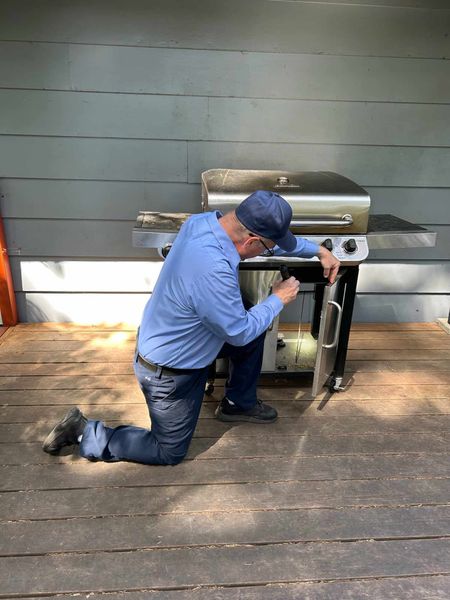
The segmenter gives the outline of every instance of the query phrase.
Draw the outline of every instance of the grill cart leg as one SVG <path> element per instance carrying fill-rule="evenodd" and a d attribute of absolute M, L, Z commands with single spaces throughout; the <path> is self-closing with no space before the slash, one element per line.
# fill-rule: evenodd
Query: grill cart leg
<path fill-rule="evenodd" d="M 345 369 L 349 338 L 356 292 L 359 270 L 359 266 L 348 268 L 347 272 L 344 276 L 346 285 L 342 292 L 344 297 L 340 299 L 339 303 L 343 302 L 343 309 L 340 333 L 338 347 L 333 375 L 330 379 L 328 388 L 332 391 L 342 391 L 341 385 Z"/>

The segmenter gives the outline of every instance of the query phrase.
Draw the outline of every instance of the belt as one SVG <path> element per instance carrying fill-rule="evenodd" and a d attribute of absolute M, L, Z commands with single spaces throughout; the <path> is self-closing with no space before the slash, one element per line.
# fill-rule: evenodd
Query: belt
<path fill-rule="evenodd" d="M 172 368 L 164 366 L 154 364 L 150 362 L 138 354 L 137 360 L 142 366 L 151 371 L 162 375 L 166 374 L 170 375 L 191 374 L 197 372 L 202 369 L 182 369 Z"/>

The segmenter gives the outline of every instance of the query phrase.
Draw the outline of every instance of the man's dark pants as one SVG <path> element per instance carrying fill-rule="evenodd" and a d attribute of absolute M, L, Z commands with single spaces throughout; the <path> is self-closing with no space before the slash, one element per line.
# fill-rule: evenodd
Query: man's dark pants
<path fill-rule="evenodd" d="M 208 367 L 179 372 L 161 369 L 151 371 L 139 362 L 135 356 L 135 373 L 146 400 L 151 420 L 151 430 L 131 426 L 107 427 L 100 421 L 89 420 L 84 431 L 80 447 L 80 453 L 82 457 L 107 461 L 127 460 L 147 464 L 177 464 L 185 457 L 198 420 L 208 373 Z M 239 347 L 225 343 L 217 358 L 229 358 L 230 370 L 225 389 L 227 398 L 244 411 L 251 408 L 256 403 L 256 388 L 261 369 L 265 333 L 245 346 Z"/>

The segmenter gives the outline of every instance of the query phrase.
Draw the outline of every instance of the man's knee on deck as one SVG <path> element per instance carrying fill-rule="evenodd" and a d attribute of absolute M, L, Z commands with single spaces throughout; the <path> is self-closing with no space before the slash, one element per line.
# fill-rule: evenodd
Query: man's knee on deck
<path fill-rule="evenodd" d="M 186 455 L 189 448 L 175 448 L 177 447 L 169 448 L 165 448 L 161 449 L 161 456 L 162 460 L 161 464 L 170 465 L 176 465 L 182 462 Z"/>

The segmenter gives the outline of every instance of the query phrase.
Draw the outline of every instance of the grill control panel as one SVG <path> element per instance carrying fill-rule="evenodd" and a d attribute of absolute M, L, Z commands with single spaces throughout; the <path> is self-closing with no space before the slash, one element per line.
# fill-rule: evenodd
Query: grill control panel
<path fill-rule="evenodd" d="M 351 235 L 339 237 L 313 236 L 303 236 L 308 240 L 317 244 L 326 247 L 338 258 L 343 265 L 352 266 L 358 265 L 368 257 L 369 252 L 367 236 L 351 236 Z M 319 260 L 318 257 L 308 258 L 299 257 L 286 254 L 278 254 L 278 252 L 272 257 L 263 256 L 247 259 L 245 263 L 259 263 L 263 264 L 267 263 L 293 265 L 299 262 L 304 266 L 310 265 L 315 266 Z"/>
<path fill-rule="evenodd" d="M 308 239 L 317 243 L 325 247 L 333 253 L 341 262 L 350 263 L 359 263 L 363 261 L 367 258 L 369 252 L 367 239 L 366 236 L 350 236 L 321 238 L 318 236 L 308 236 Z"/>
<path fill-rule="evenodd" d="M 341 262 L 349 265 L 353 265 L 361 263 L 368 257 L 369 251 L 367 237 L 363 235 L 361 236 L 333 236 L 325 237 L 324 235 L 320 236 L 311 236 L 307 235 L 305 238 L 319 245 L 323 246 L 333 253 Z M 301 259 L 292 257 L 290 260 L 306 260 L 311 261 L 318 260 L 317 258 L 309 259 Z M 289 257 L 282 257 L 285 259 Z"/>

